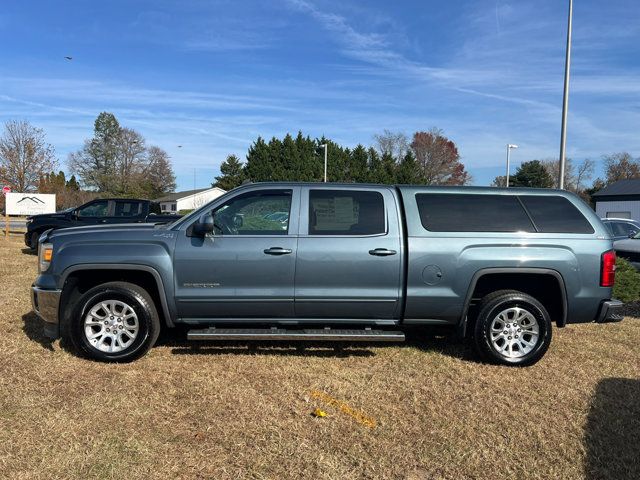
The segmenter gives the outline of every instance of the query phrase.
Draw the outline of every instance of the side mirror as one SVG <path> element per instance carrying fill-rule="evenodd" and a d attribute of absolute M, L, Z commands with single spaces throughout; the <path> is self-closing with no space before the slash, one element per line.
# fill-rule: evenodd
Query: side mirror
<path fill-rule="evenodd" d="M 79 217 L 79 215 L 78 210 L 74 210 L 71 212 L 71 216 L 72 218 L 77 220 Z"/>
<path fill-rule="evenodd" d="M 193 232 L 195 235 L 204 237 L 208 235 L 213 234 L 214 230 L 214 220 L 212 214 L 203 214 L 200 218 L 193 226 Z"/>
<path fill-rule="evenodd" d="M 630 238 L 634 238 L 638 233 L 637 231 L 631 231 L 633 232 L 629 233 L 628 237 Z"/>

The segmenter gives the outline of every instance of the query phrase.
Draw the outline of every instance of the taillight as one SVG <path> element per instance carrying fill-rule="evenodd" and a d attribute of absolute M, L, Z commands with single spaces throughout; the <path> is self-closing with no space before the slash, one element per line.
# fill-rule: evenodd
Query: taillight
<path fill-rule="evenodd" d="M 610 250 L 602 254 L 601 261 L 601 271 L 600 286 L 605 287 L 613 287 L 615 281 L 616 255 L 614 250 Z"/>

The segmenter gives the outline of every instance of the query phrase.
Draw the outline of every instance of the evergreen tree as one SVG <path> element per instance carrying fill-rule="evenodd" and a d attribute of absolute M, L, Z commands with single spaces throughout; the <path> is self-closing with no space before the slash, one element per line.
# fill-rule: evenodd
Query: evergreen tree
<path fill-rule="evenodd" d="M 532 160 L 521 164 L 518 168 L 515 175 L 509 178 L 510 186 L 517 187 L 552 188 L 554 184 L 554 181 L 543 164 L 538 160 Z"/>
<path fill-rule="evenodd" d="M 334 142 L 324 137 L 317 140 L 318 147 L 324 144 L 328 144 L 328 154 L 327 177 L 329 182 L 351 182 L 351 176 L 349 170 L 349 163 L 350 163 L 348 150 Z M 324 175 L 324 151 L 323 147 L 318 149 L 322 166 L 322 173 L 319 180 L 322 180 Z"/>
<path fill-rule="evenodd" d="M 313 140 L 308 136 L 305 137 L 301 132 L 298 132 L 295 142 L 298 153 L 297 161 L 298 161 L 297 169 L 300 173 L 298 178 L 302 181 L 317 181 L 321 180 L 323 173 L 323 156 L 321 159 L 321 153 L 318 149 L 318 145 L 317 141 Z"/>
<path fill-rule="evenodd" d="M 270 165 L 270 152 L 271 144 L 267 145 L 267 144 L 262 137 L 259 137 L 249 148 L 247 155 L 247 161 L 245 167 L 245 172 L 250 180 L 254 182 L 266 181 L 270 179 L 272 169 Z"/>
<path fill-rule="evenodd" d="M 368 150 L 368 168 L 367 181 L 371 183 L 380 183 L 381 179 L 385 176 L 384 172 L 384 168 L 380 157 L 376 149 L 371 146 Z"/>
<path fill-rule="evenodd" d="M 349 159 L 349 175 L 351 181 L 363 183 L 369 181 L 368 170 L 368 153 L 365 147 L 359 144 L 350 152 Z"/>
<path fill-rule="evenodd" d="M 395 184 L 397 181 L 397 168 L 396 161 L 391 152 L 386 152 L 382 155 L 380 164 L 381 164 L 380 174 L 376 181 L 377 183 L 388 184 Z"/>
<path fill-rule="evenodd" d="M 404 156 L 398 166 L 397 177 L 397 183 L 402 184 L 420 184 L 420 175 L 419 166 L 413 153 L 409 150 Z"/>
<path fill-rule="evenodd" d="M 80 191 L 80 186 L 76 179 L 75 175 L 72 175 L 70 179 L 66 182 L 66 188 L 71 191 Z"/>
<path fill-rule="evenodd" d="M 227 156 L 226 160 L 220 166 L 221 175 L 214 178 L 216 180 L 211 186 L 216 187 L 226 190 L 230 190 L 239 186 L 243 183 L 246 177 L 245 176 L 244 168 L 240 162 L 239 158 L 235 155 L 232 154 Z"/>

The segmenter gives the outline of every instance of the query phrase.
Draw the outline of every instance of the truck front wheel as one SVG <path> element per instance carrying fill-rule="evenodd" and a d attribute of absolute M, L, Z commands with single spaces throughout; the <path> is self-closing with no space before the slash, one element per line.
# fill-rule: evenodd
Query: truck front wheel
<path fill-rule="evenodd" d="M 134 360 L 142 356 L 156 343 L 160 330 L 160 321 L 153 301 L 147 291 L 137 285 L 124 282 L 109 282 L 95 287 L 86 292 L 75 305 L 68 321 L 62 325 L 61 333 L 63 337 L 71 342 L 79 351 L 92 359 L 109 362 L 125 362 Z"/>
<path fill-rule="evenodd" d="M 520 366 L 526 366 L 534 364 L 544 356 L 550 344 L 552 336 L 552 326 L 550 317 L 544 306 L 533 297 L 520 291 L 510 290 L 501 290 L 490 294 L 484 297 L 479 306 L 474 335 L 475 346 L 479 354 L 491 362 L 507 365 Z"/>

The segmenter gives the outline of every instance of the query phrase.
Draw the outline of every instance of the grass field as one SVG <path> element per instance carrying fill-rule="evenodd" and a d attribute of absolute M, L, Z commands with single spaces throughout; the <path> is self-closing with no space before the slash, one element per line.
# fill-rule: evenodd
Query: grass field
<path fill-rule="evenodd" d="M 522 478 L 556 479 L 640 479 L 640 320 L 628 318 L 620 324 L 571 326 L 554 332 L 554 341 L 544 360 L 531 368 L 517 369 L 481 364 L 467 347 L 420 331 L 413 333 L 405 346 L 347 346 L 342 350 L 237 344 L 207 344 L 199 350 L 183 340 L 184 334 L 162 337 L 159 345 L 141 360 L 127 365 L 106 365 L 85 360 L 41 337 L 41 323 L 30 310 L 29 287 L 36 274 L 36 257 L 23 252 L 20 239 L 0 240 L 0 477 L 4 478 L 204 478 L 293 478 L 336 479 L 366 478 L 449 479 Z M 311 416 L 316 407 L 328 413 L 323 419 Z"/>

